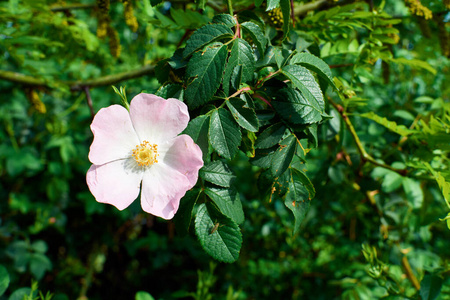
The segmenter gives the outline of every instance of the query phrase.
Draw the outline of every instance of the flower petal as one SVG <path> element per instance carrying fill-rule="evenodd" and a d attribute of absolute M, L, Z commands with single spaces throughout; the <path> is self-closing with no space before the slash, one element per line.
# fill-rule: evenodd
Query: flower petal
<path fill-rule="evenodd" d="M 91 125 L 91 129 L 94 135 L 94 139 L 89 151 L 89 160 L 96 165 L 101 165 L 119 159 L 127 158 L 131 156 L 131 151 L 139 144 L 139 140 L 131 122 L 130 116 L 127 110 L 123 107 L 119 105 L 113 105 L 106 108 L 102 108 L 96 115 Z"/>
<path fill-rule="evenodd" d="M 122 210 L 129 206 L 139 195 L 141 181 L 144 173 L 138 169 L 127 166 L 127 164 L 132 164 L 133 162 L 129 160 L 117 160 L 103 165 L 92 165 L 88 171 L 86 178 L 90 191 L 98 202 L 112 204 L 120 210 Z"/>
<path fill-rule="evenodd" d="M 185 129 L 189 121 L 189 116 L 187 106 L 182 102 L 176 99 L 171 98 L 166 100 L 160 97 L 150 94 L 141 93 L 134 97 L 130 104 L 130 114 L 133 125 L 141 141 L 146 140 L 152 143 L 160 143 L 168 140 L 176 136 Z"/>
<path fill-rule="evenodd" d="M 167 219 L 171 219 L 178 209 L 180 200 L 189 188 L 190 184 L 187 177 L 166 165 L 162 163 L 159 163 L 152 166 L 144 175 L 142 184 L 141 203 L 143 210 L 153 215 Z"/>
<path fill-rule="evenodd" d="M 198 179 L 198 173 L 199 169 L 203 166 L 202 152 L 199 146 L 195 144 L 191 137 L 187 135 L 181 135 L 173 139 L 173 144 L 168 148 L 166 152 L 161 154 L 162 158 L 161 161 L 165 164 L 176 170 L 181 173 L 187 177 L 190 183 L 189 189 L 193 187 L 196 183 Z M 163 153 L 165 149 L 161 149 Z"/>

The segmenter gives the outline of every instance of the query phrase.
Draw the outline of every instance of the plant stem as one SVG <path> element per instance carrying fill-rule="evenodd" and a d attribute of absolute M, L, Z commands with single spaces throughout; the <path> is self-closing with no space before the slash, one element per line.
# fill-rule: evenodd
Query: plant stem
<path fill-rule="evenodd" d="M 96 4 L 85 4 L 79 3 L 77 4 L 73 4 L 61 6 L 58 5 L 54 6 L 53 6 L 49 9 L 54 12 L 71 10 L 76 9 L 81 9 L 92 8 L 96 6 Z"/>
<path fill-rule="evenodd" d="M 155 68 L 153 65 L 146 65 L 138 69 L 101 77 L 84 81 L 79 80 L 77 81 L 58 81 L 56 80 L 52 81 L 59 85 L 68 86 L 71 91 L 75 91 L 84 90 L 85 87 L 93 87 L 111 85 L 115 83 L 153 73 Z M 9 71 L 0 70 L 0 79 L 30 86 L 43 86 L 51 88 L 50 81 L 44 79 Z"/>
<path fill-rule="evenodd" d="M 317 1 L 311 2 L 294 8 L 294 12 L 295 16 L 298 16 L 303 15 L 310 11 L 315 10 L 326 4 L 327 4 L 328 1 L 326 0 L 319 0 Z"/>
<path fill-rule="evenodd" d="M 227 0 L 227 4 L 228 10 L 230 15 L 232 16 L 234 15 L 232 5 L 232 0 Z"/>
<path fill-rule="evenodd" d="M 411 267 L 407 258 L 405 254 L 402 258 L 402 265 L 405 270 L 406 274 L 407 277 L 416 289 L 416 290 L 420 290 L 420 284 L 418 280 L 412 271 Z"/>
<path fill-rule="evenodd" d="M 336 104 L 332 99 L 328 99 L 330 103 L 339 113 L 351 134 L 359 152 L 363 163 L 368 162 L 372 164 L 395 172 L 405 177 L 408 171 L 405 169 L 397 169 L 383 163 L 376 161 L 372 156 L 367 153 L 358 136 L 349 118 L 344 109 L 341 105 Z"/>

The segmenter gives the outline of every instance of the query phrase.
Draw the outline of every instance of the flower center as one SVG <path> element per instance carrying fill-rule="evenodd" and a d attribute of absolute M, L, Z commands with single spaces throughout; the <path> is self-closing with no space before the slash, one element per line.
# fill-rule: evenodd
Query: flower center
<path fill-rule="evenodd" d="M 140 167 L 141 166 L 149 166 L 155 164 L 153 163 L 158 163 L 157 157 L 160 155 L 157 152 L 157 145 L 155 144 L 150 144 L 148 141 L 144 140 L 139 146 L 138 144 L 134 150 L 133 149 L 132 155 Z"/>

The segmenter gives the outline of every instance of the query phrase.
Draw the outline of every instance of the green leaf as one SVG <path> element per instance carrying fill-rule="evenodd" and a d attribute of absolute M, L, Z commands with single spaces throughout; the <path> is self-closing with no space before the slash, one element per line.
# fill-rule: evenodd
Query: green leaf
<path fill-rule="evenodd" d="M 215 15 L 212 20 L 212 23 L 218 24 L 222 24 L 230 28 L 236 26 L 236 21 L 231 15 L 227 14 L 218 14 L 220 15 Z"/>
<path fill-rule="evenodd" d="M 240 231 L 238 225 L 229 218 L 217 211 L 212 204 L 206 203 L 208 204 L 201 204 L 198 209 L 195 221 L 195 227 L 196 233 L 204 250 L 214 258 L 220 261 L 230 263 L 234 262 L 238 259 L 240 250 L 242 245 L 242 236 Z"/>
<path fill-rule="evenodd" d="M 364 117 L 372 120 L 379 124 L 396 133 L 402 136 L 408 136 L 412 134 L 417 133 L 417 132 L 418 131 L 409 129 L 403 125 L 397 125 L 397 123 L 393 121 L 389 121 L 387 118 L 378 116 L 378 115 L 373 112 L 368 112 L 370 113 L 364 113 L 359 116 Z"/>
<path fill-rule="evenodd" d="M 267 6 L 266 11 L 269 11 L 274 9 L 278 7 L 279 7 L 280 1 L 281 0 L 268 0 L 267 2 Z"/>
<path fill-rule="evenodd" d="M 286 207 L 292 211 L 294 215 L 295 220 L 294 231 L 294 235 L 298 232 L 301 224 L 306 216 L 310 206 L 309 194 L 308 190 L 302 183 L 298 177 L 298 173 L 293 173 L 289 183 L 289 187 L 286 193 L 285 198 L 285 203 Z"/>
<path fill-rule="evenodd" d="M 280 141 L 286 130 L 286 126 L 282 123 L 277 123 L 265 129 L 258 137 L 256 141 L 255 146 L 257 148 L 269 148 L 275 145 Z"/>
<path fill-rule="evenodd" d="M 49 258 L 46 256 L 40 253 L 32 253 L 34 254 L 30 254 L 30 271 L 37 280 L 39 280 L 44 276 L 45 272 L 51 270 L 52 268 L 52 264 Z"/>
<path fill-rule="evenodd" d="M 271 166 L 273 157 L 275 153 L 278 148 L 276 147 L 271 147 L 273 148 L 265 149 L 256 149 L 254 158 L 249 161 L 254 165 L 265 169 L 269 168 Z"/>
<path fill-rule="evenodd" d="M 187 128 L 182 133 L 189 135 L 193 140 L 199 146 L 202 151 L 203 160 L 206 161 L 208 156 L 209 144 L 208 140 L 209 120 L 209 116 L 202 115 L 189 122 Z"/>
<path fill-rule="evenodd" d="M 43 254 L 48 251 L 48 247 L 45 241 L 41 240 L 37 240 L 39 241 L 36 241 L 31 244 L 31 248 L 35 251 L 39 253 Z"/>
<path fill-rule="evenodd" d="M 396 58 L 392 58 L 388 60 L 398 64 L 408 65 L 412 67 L 421 68 L 428 71 L 434 75 L 438 74 L 437 73 L 436 69 L 434 69 L 431 65 L 424 61 L 416 59 Z"/>
<path fill-rule="evenodd" d="M 427 274 L 424 277 L 420 284 L 420 295 L 422 300 L 432 300 L 436 299 L 439 295 L 444 281 L 440 276 Z"/>
<path fill-rule="evenodd" d="M 257 132 L 259 129 L 259 123 L 258 119 L 254 110 L 248 107 L 243 107 L 247 104 L 245 101 L 239 98 L 230 98 L 226 103 L 227 106 L 235 119 L 240 126 L 245 129 L 252 132 Z"/>
<path fill-rule="evenodd" d="M 186 43 L 186 46 L 183 52 L 183 57 L 186 58 L 192 54 L 196 51 L 213 42 L 222 39 L 229 39 L 233 38 L 233 32 L 228 26 L 221 24 L 208 24 L 195 31 Z"/>
<path fill-rule="evenodd" d="M 138 291 L 135 296 L 135 300 L 154 300 L 154 297 L 150 296 L 152 295 L 147 292 L 143 291 Z"/>
<path fill-rule="evenodd" d="M 291 81 L 293 85 L 301 91 L 303 97 L 307 99 L 310 104 L 317 110 L 323 113 L 324 109 L 324 100 L 322 92 L 318 84 L 315 80 L 313 75 L 306 68 L 296 65 L 287 65 L 282 68 L 282 73 L 288 77 Z"/>
<path fill-rule="evenodd" d="M 248 131 L 245 132 L 247 133 L 243 135 L 242 144 L 241 150 L 245 153 L 247 157 L 251 158 L 255 157 L 255 145 L 256 137 L 255 133 Z"/>
<path fill-rule="evenodd" d="M 181 84 L 167 84 L 158 89 L 156 93 L 156 95 L 165 99 L 171 98 L 175 98 L 181 100 L 179 101 L 183 101 L 184 95 L 184 90 Z"/>
<path fill-rule="evenodd" d="M 290 64 L 295 64 L 303 66 L 310 70 L 314 72 L 320 77 L 322 78 L 336 90 L 338 90 L 332 78 L 332 73 L 330 67 L 321 59 L 311 54 L 307 53 L 298 53 L 294 55 L 290 61 Z"/>
<path fill-rule="evenodd" d="M 316 123 L 322 120 L 322 111 L 315 102 L 310 102 L 311 98 L 307 99 L 297 90 L 290 88 L 283 88 L 277 96 L 276 101 L 272 101 L 273 105 L 282 118 L 294 124 L 309 124 Z"/>
<path fill-rule="evenodd" d="M 229 187 L 236 177 L 232 172 L 227 164 L 221 161 L 217 160 L 206 165 L 201 169 L 199 173 L 202 178 L 207 181 L 222 187 Z"/>
<path fill-rule="evenodd" d="M 231 49 L 231 53 L 226 67 L 224 76 L 223 81 L 223 87 L 226 94 L 228 94 L 229 90 L 229 84 L 236 66 L 241 66 L 241 75 L 240 80 L 233 85 L 237 90 L 241 82 L 245 83 L 251 81 L 254 76 L 255 64 L 255 60 L 251 46 L 243 39 L 238 38 L 234 41 Z"/>
<path fill-rule="evenodd" d="M 280 146 L 275 153 L 272 160 L 271 170 L 273 177 L 278 177 L 286 171 L 290 164 L 295 154 L 297 146 L 297 138 L 291 134 L 283 140 L 280 144 Z"/>
<path fill-rule="evenodd" d="M 407 199 L 410 202 L 414 209 L 420 209 L 422 206 L 424 199 L 424 195 L 421 187 L 420 182 L 417 181 L 407 177 L 402 179 L 402 183 Z"/>
<path fill-rule="evenodd" d="M 219 108 L 212 113 L 210 121 L 209 131 L 208 135 L 212 146 L 217 152 L 218 154 L 227 159 L 232 159 L 235 155 L 241 142 L 241 132 L 238 126 L 234 120 L 230 112 L 222 108 Z"/>
<path fill-rule="evenodd" d="M 241 24 L 241 26 L 245 33 L 248 33 L 256 46 L 261 56 L 264 55 L 266 47 L 268 43 L 267 39 L 264 34 L 263 30 L 256 24 L 252 22 L 248 21 Z"/>
<path fill-rule="evenodd" d="M 206 187 L 205 192 L 213 201 L 218 207 L 223 214 L 231 218 L 235 223 L 239 224 L 243 223 L 244 219 L 244 214 L 239 194 L 237 192 L 234 188 L 228 188 Z"/>
<path fill-rule="evenodd" d="M 208 102 L 216 92 L 221 82 L 226 60 L 227 52 L 227 47 L 221 43 L 217 43 L 208 47 L 202 52 L 196 52 L 189 61 L 186 72 L 187 76 L 193 78 L 193 81 L 187 86 L 185 95 L 187 103 L 191 108 L 195 108 Z"/>
<path fill-rule="evenodd" d="M 314 198 L 316 192 L 314 187 L 312 183 L 305 173 L 302 171 L 297 169 L 293 169 L 292 167 L 291 171 L 292 175 L 295 179 L 295 180 L 300 182 L 308 191 L 310 200 Z"/>
<path fill-rule="evenodd" d="M 9 274 L 4 266 L 0 265 L 0 296 L 2 296 L 9 286 L 10 280 Z"/>
<path fill-rule="evenodd" d="M 280 5 L 283 18 L 283 28 L 282 26 L 283 34 L 283 39 L 285 39 L 289 34 L 290 25 L 289 27 L 291 16 L 291 0 L 278 0 L 280 1 Z"/>
<path fill-rule="evenodd" d="M 8 299 L 9 300 L 20 300 L 29 299 L 30 294 L 32 294 L 32 299 L 37 296 L 38 291 L 37 290 L 33 291 L 28 287 L 23 287 L 16 290 L 12 293 Z"/>
<path fill-rule="evenodd" d="M 181 199 L 179 208 L 173 219 L 174 224 L 177 231 L 181 236 L 185 236 L 188 234 L 191 221 L 192 213 L 193 208 L 197 200 L 201 193 L 201 189 L 193 189 L 186 192 L 185 196 Z"/>

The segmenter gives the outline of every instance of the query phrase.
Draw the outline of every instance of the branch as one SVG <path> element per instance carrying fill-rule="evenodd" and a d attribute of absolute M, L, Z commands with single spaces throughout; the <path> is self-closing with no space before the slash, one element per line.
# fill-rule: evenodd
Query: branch
<path fill-rule="evenodd" d="M 84 81 L 56 81 L 60 85 L 64 85 L 69 87 L 71 91 L 84 90 L 84 87 L 94 87 L 110 85 L 129 79 L 141 77 L 141 76 L 153 73 L 155 67 L 152 65 L 146 65 L 138 69 L 134 70 L 106 76 L 88 80 Z M 0 79 L 30 86 L 40 86 L 51 87 L 48 80 L 10 71 L 6 71 L 0 70 Z"/>
<path fill-rule="evenodd" d="M 298 6 L 294 8 L 294 12 L 295 16 L 300 16 L 305 14 L 310 11 L 315 10 L 323 6 L 329 2 L 326 0 L 318 0 L 313 2 L 312 2 L 304 4 L 305 5 Z"/>
<path fill-rule="evenodd" d="M 54 12 L 55 12 L 71 10 L 76 9 L 83 9 L 92 8 L 96 6 L 96 4 L 84 4 L 80 3 L 78 4 L 71 4 L 62 6 L 58 5 L 53 6 L 49 9 Z"/>
<path fill-rule="evenodd" d="M 347 127 L 355 142 L 363 163 L 369 162 L 374 165 L 396 172 L 402 176 L 406 176 L 408 171 L 405 169 L 397 169 L 383 163 L 376 161 L 372 156 L 367 153 L 358 136 L 349 118 L 344 109 L 341 105 L 336 104 L 335 102 L 330 99 L 328 99 L 330 103 L 337 110 Z"/>

